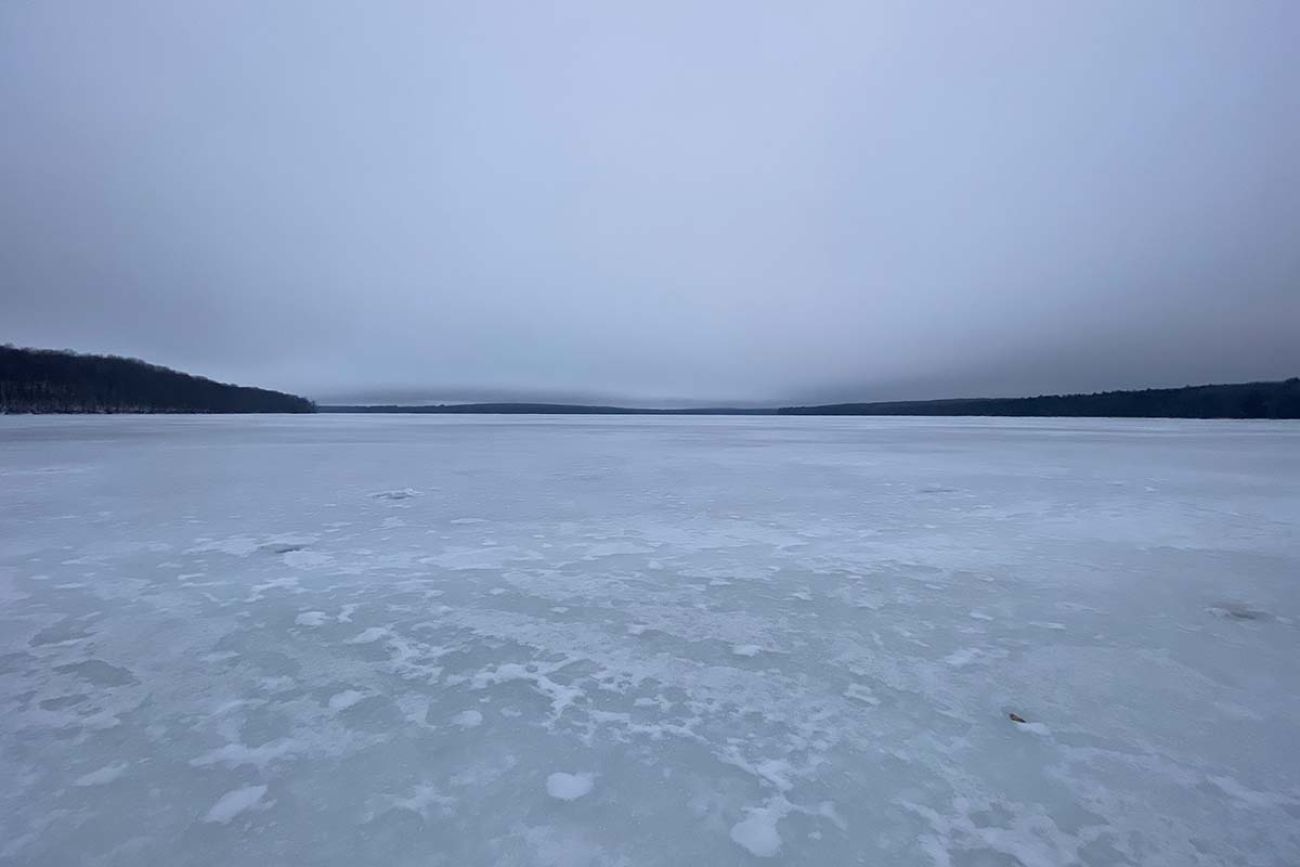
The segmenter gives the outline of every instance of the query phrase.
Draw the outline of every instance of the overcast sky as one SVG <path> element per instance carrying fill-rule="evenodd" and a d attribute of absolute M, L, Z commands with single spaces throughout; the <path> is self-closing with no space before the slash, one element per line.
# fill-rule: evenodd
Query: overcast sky
<path fill-rule="evenodd" d="M 1218 0 L 1033 2 L 349 2 L 9 0 L 0 4 L 0 342 L 132 355 L 227 380 L 283 388 L 327 400 L 511 398 L 784 401 L 1013 394 L 1286 377 L 1300 372 L 1300 2 Z"/>

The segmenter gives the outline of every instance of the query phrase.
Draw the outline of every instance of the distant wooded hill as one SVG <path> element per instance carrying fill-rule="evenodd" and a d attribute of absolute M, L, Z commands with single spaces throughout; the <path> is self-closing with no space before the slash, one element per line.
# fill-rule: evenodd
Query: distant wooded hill
<path fill-rule="evenodd" d="M 1291 378 L 1285 381 L 1104 392 L 1098 393 L 1017 398 L 965 399 L 841 404 L 783 408 L 777 411 L 784 415 L 891 415 L 958 416 L 1225 418 L 1256 418 L 1289 419 L 1300 418 L 1300 378 Z"/>
<path fill-rule="evenodd" d="M 0 413 L 314 413 L 315 405 L 305 398 L 265 389 L 224 384 L 133 359 L 110 356 L 84 355 L 66 351 L 26 349 L 0 345 Z"/>
<path fill-rule="evenodd" d="M 1285 381 L 1107 392 L 1092 394 L 1007 398 L 858 403 L 761 409 L 745 408 L 660 409 L 560 404 L 508 403 L 421 405 L 320 406 L 320 412 L 356 413 L 477 414 L 708 415 L 1010 416 L 1220 418 L 1257 418 L 1300 419 L 1300 377 Z"/>
<path fill-rule="evenodd" d="M 319 411 L 325 413 L 389 413 L 412 414 L 530 414 L 585 415 L 772 415 L 777 411 L 773 409 L 733 408 L 726 407 L 675 409 L 543 403 L 496 403 L 409 405 L 321 405 Z"/>
<path fill-rule="evenodd" d="M 722 407 L 681 409 L 664 409 L 537 403 L 498 403 L 409 406 L 321 406 L 318 411 L 352 413 L 507 414 L 961 416 L 1233 418 L 1300 419 L 1300 377 L 1282 381 L 1030 397 L 853 403 L 759 409 Z M 269 390 L 225 384 L 132 359 L 0 345 L 0 413 L 312 413 L 319 408 L 306 398 Z"/>

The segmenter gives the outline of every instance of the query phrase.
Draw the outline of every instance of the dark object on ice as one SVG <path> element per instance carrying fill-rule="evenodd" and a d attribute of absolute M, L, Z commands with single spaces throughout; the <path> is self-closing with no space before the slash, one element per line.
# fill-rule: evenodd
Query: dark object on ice
<path fill-rule="evenodd" d="M 1249 621 L 1263 621 L 1271 619 L 1269 613 L 1238 603 L 1226 602 L 1206 609 L 1213 615 L 1225 619 Z"/>
<path fill-rule="evenodd" d="M 266 543 L 259 546 L 259 550 L 271 554 L 285 554 L 303 550 L 307 547 L 303 544 L 283 543 Z"/>
<path fill-rule="evenodd" d="M 1012 711 L 1009 715 L 1010 720 L 1016 723 L 1025 723 L 1028 721 L 1019 715 L 1013 712 Z"/>
<path fill-rule="evenodd" d="M 416 496 L 419 492 L 408 488 L 395 490 L 383 491 L 372 494 L 371 496 L 378 499 L 395 500 L 403 500 Z"/>

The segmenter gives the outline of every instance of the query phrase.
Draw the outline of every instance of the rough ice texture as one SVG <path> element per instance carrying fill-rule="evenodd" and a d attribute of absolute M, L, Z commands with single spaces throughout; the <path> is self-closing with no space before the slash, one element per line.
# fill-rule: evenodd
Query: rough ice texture
<path fill-rule="evenodd" d="M 1300 851 L 1300 427 L 1291 423 L 992 419 L 318 417 L 0 417 L 0 864 L 351 865 L 650 864 L 1129 865 L 1295 865 Z"/>

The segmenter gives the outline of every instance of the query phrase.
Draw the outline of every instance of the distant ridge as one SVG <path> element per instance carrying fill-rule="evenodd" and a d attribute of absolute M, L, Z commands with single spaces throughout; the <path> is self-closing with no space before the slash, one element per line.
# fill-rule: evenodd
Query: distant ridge
<path fill-rule="evenodd" d="M 321 413 L 388 413 L 411 414 L 525 414 L 604 415 L 774 415 L 775 409 L 713 407 L 678 409 L 648 408 L 570 404 L 494 402 L 489 403 L 414 405 L 322 405 L 317 408 Z"/>
<path fill-rule="evenodd" d="M 1300 377 L 1283 381 L 1102 392 L 1098 393 L 1011 398 L 960 399 L 840 404 L 781 408 L 778 413 L 784 415 L 878 415 L 957 416 L 1213 418 L 1258 418 L 1291 419 L 1300 418 Z"/>
<path fill-rule="evenodd" d="M 964 416 L 1300 419 L 1300 377 L 1277 381 L 1012 398 L 987 398 L 845 403 L 771 408 L 731 407 L 655 408 L 524 402 L 417 405 L 317 405 L 305 398 L 272 390 L 221 383 L 130 358 L 18 347 L 0 344 L 0 414 L 31 413 L 313 413 L 634 415 L 683 416 L 729 415 L 884 416 Z"/>
<path fill-rule="evenodd" d="M 407 406 L 399 405 L 322 405 L 318 411 L 328 413 L 482 414 L 658 415 L 797 415 L 820 416 L 1010 416 L 1039 417 L 1221 418 L 1300 419 L 1300 377 L 1283 381 L 1138 390 L 1015 398 L 988 398 L 852 403 L 760 409 L 723 407 L 680 409 L 657 409 L 626 407 L 537 403 L 490 403 Z"/>
<path fill-rule="evenodd" d="M 20 348 L 6 345 L 0 346 L 0 414 L 35 413 L 312 413 L 316 406 L 305 398 L 266 389 L 229 385 L 129 358 L 80 354 L 69 351 Z"/>

